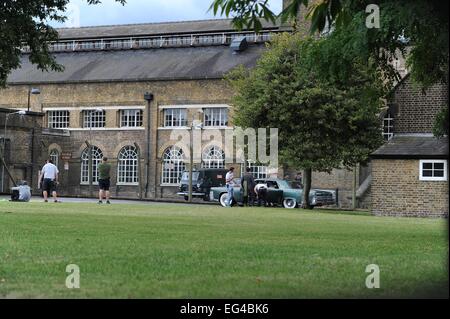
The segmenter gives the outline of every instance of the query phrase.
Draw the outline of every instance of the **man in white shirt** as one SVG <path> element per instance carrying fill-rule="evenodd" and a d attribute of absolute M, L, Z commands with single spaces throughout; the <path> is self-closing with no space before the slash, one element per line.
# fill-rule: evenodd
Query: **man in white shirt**
<path fill-rule="evenodd" d="M 268 189 L 267 185 L 263 183 L 260 183 L 256 185 L 254 190 L 257 195 L 257 198 L 258 206 L 264 205 L 262 206 L 267 206 L 267 189 Z"/>
<path fill-rule="evenodd" d="M 229 207 L 231 207 L 232 197 L 233 199 L 233 194 L 234 190 L 233 189 L 234 183 L 233 178 L 234 180 L 234 167 L 230 167 L 230 168 L 226 175 L 226 179 L 227 197 L 226 206 Z"/>
<path fill-rule="evenodd" d="M 51 191 L 54 201 L 54 202 L 58 202 L 57 198 L 56 187 L 57 183 L 58 185 L 58 177 L 59 171 L 57 167 L 52 163 L 52 160 L 48 159 L 47 158 L 46 164 L 42 167 L 41 172 L 41 174 L 39 180 L 43 180 L 43 186 L 42 184 L 43 191 L 44 201 L 48 203 L 48 195 Z"/>

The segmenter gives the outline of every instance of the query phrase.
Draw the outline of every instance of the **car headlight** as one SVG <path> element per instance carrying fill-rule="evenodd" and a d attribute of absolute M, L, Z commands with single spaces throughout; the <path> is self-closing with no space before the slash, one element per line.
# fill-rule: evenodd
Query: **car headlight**
<path fill-rule="evenodd" d="M 200 188 L 201 184 L 199 183 L 196 184 L 197 188 Z"/>
<path fill-rule="evenodd" d="M 316 204 L 316 197 L 313 197 L 311 203 L 311 204 L 315 205 L 313 204 Z"/>
<path fill-rule="evenodd" d="M 214 198 L 214 194 L 213 191 L 210 191 L 209 198 L 212 199 Z"/>

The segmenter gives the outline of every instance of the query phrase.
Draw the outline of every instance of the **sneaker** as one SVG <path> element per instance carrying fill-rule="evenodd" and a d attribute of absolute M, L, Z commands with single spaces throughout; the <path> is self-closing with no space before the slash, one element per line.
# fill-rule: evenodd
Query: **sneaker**
<path fill-rule="evenodd" d="M 44 200 L 44 202 L 48 202 L 48 200 Z"/>
<path fill-rule="evenodd" d="M 102 204 L 103 202 L 100 200 L 99 199 L 98 204 Z"/>
<path fill-rule="evenodd" d="M 109 200 L 108 201 L 107 199 L 106 204 L 111 204 Z"/>

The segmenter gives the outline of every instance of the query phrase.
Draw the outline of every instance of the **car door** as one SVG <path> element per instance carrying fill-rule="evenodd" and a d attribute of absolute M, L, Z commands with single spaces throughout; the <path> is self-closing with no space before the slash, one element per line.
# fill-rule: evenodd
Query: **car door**
<path fill-rule="evenodd" d="M 272 181 L 268 180 L 267 183 L 268 188 L 267 195 L 267 200 L 272 203 L 280 203 L 282 202 L 283 194 L 283 190 L 280 189 L 278 184 L 276 181 Z"/>

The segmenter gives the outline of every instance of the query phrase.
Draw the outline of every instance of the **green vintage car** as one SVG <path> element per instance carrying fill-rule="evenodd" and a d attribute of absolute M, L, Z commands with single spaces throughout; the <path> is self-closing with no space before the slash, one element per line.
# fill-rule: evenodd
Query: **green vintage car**
<path fill-rule="evenodd" d="M 276 205 L 281 205 L 286 208 L 290 209 L 301 206 L 302 200 L 303 190 L 298 184 L 285 180 L 274 178 L 267 178 L 265 179 L 255 179 L 256 184 L 263 183 L 268 187 L 267 196 L 268 203 L 269 202 Z M 310 203 L 312 207 L 336 204 L 336 194 L 334 190 L 329 190 L 311 189 L 309 196 Z M 212 187 L 210 191 L 210 199 L 214 201 L 218 201 L 222 206 L 226 207 L 227 191 L 225 186 L 220 187 Z M 234 180 L 234 193 L 232 201 L 232 204 L 238 204 L 242 202 L 241 181 L 239 177 Z"/>

